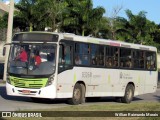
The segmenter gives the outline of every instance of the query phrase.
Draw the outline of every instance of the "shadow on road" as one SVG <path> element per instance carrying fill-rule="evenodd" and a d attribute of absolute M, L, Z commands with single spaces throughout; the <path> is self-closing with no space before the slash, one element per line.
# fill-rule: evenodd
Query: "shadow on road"
<path fill-rule="evenodd" d="M 158 100 L 160 103 L 160 96 L 156 95 L 153 96 L 157 99 L 155 100 Z"/>
<path fill-rule="evenodd" d="M 145 100 L 140 98 L 135 97 L 134 97 L 132 101 L 138 101 Z"/>

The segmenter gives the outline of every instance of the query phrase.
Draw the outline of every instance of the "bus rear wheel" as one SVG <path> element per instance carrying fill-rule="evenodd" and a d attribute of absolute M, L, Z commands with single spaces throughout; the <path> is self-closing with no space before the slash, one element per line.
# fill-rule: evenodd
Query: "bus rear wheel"
<path fill-rule="evenodd" d="M 72 98 L 71 98 L 68 100 L 69 104 L 76 105 L 80 104 L 82 100 L 82 88 L 80 84 L 76 84 L 73 91 L 73 95 Z"/>
<path fill-rule="evenodd" d="M 124 98 L 123 96 L 121 99 L 121 101 L 124 103 L 129 103 L 133 100 L 134 92 L 134 86 L 132 84 L 128 84 L 130 85 L 127 85 L 125 92 Z"/>

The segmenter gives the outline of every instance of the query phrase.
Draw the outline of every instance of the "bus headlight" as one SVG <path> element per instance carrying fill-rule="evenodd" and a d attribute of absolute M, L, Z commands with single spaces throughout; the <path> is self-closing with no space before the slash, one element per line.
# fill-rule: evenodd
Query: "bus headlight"
<path fill-rule="evenodd" d="M 54 75 L 53 75 L 48 78 L 48 82 L 47 82 L 46 86 L 48 86 L 52 84 L 54 80 Z"/>
<path fill-rule="evenodd" d="M 10 77 L 7 73 L 6 78 L 7 83 L 11 84 Z"/>

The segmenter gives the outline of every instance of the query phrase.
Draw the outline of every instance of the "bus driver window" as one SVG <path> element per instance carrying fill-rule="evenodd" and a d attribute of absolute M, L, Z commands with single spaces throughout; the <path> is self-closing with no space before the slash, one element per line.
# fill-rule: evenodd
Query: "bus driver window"
<path fill-rule="evenodd" d="M 64 45 L 62 44 L 60 45 L 59 56 L 59 68 L 60 70 L 63 69 L 67 69 L 70 65 L 71 67 L 72 62 L 72 58 L 71 60 L 72 55 L 71 52 L 72 54 L 71 50 L 72 52 L 72 47 L 68 45 Z"/>

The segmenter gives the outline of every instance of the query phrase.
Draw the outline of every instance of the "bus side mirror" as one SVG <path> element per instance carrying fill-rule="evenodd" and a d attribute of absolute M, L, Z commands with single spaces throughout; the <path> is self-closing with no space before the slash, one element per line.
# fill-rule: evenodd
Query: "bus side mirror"
<path fill-rule="evenodd" d="M 6 51 L 6 47 L 3 47 L 3 56 L 5 56 Z"/>

